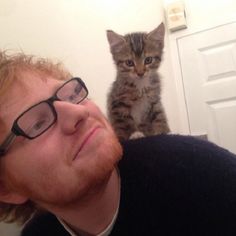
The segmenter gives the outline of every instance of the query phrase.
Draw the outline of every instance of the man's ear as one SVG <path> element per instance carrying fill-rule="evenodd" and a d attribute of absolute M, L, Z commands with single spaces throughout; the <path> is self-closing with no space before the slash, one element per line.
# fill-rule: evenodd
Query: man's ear
<path fill-rule="evenodd" d="M 2 202 L 14 204 L 21 204 L 25 203 L 28 199 L 27 197 L 20 193 L 18 193 L 14 191 L 10 190 L 6 187 L 4 185 L 0 179 L 0 202 Z"/>

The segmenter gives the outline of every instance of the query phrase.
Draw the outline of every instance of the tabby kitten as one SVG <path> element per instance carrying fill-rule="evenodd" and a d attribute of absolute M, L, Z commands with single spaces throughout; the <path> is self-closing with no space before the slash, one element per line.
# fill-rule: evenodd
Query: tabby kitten
<path fill-rule="evenodd" d="M 165 113 L 161 101 L 161 85 L 160 78 L 157 71 L 161 62 L 162 53 L 164 45 L 164 40 L 165 28 L 162 22 L 158 27 L 149 33 L 133 33 L 122 36 L 110 30 L 107 31 L 107 38 L 110 45 L 110 50 L 117 69 L 117 74 L 116 79 L 113 83 L 110 91 L 108 95 L 107 105 L 108 113 L 108 117 L 114 129 L 118 136 L 119 140 L 123 141 L 132 138 L 168 133 L 170 131 Z"/>

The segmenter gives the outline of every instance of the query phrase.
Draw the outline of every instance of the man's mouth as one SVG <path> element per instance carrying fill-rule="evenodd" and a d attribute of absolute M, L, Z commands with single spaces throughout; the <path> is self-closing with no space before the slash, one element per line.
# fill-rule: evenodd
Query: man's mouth
<path fill-rule="evenodd" d="M 82 142 L 78 150 L 78 151 L 75 156 L 73 160 L 74 160 L 78 157 L 80 153 L 84 148 L 88 142 L 89 142 L 92 137 L 96 132 L 99 128 L 100 127 L 96 127 L 92 129 L 85 135 L 85 137 Z"/>

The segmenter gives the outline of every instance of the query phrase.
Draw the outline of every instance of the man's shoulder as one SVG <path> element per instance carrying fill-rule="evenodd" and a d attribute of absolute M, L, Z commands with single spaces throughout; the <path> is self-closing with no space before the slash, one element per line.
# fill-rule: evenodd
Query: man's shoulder
<path fill-rule="evenodd" d="M 121 198 L 120 211 L 115 230 L 120 232 L 129 229 L 131 233 L 128 235 L 145 235 L 146 230 L 156 232 L 151 235 L 235 235 L 236 199 L 236 156 L 228 151 L 209 142 L 188 136 L 168 135 L 160 135 L 158 136 L 148 137 L 135 140 L 130 140 L 123 143 L 124 155 L 119 164 L 121 179 Z"/>
<path fill-rule="evenodd" d="M 127 165 L 130 163 L 137 163 L 141 162 L 143 166 L 146 163 L 155 163 L 160 161 L 164 158 L 166 162 L 171 157 L 172 161 L 176 158 L 182 157 L 188 154 L 194 150 L 194 146 L 198 145 L 199 141 L 189 136 L 171 135 L 158 135 L 154 136 L 150 136 L 137 139 L 133 139 L 122 142 L 123 150 L 123 157 L 119 165 Z"/>
<path fill-rule="evenodd" d="M 38 236 L 42 236 L 40 235 L 49 236 L 53 235 L 62 236 L 69 236 L 69 234 L 60 223 L 54 215 L 48 212 L 43 212 L 45 213 L 39 213 L 34 215 L 25 225 L 22 231 L 21 236 L 33 236 L 31 235 Z"/>
<path fill-rule="evenodd" d="M 168 134 L 166 135 L 159 135 L 146 137 L 132 140 L 128 140 L 122 143 L 124 151 L 124 157 L 131 158 L 133 155 L 136 159 L 141 158 L 160 158 L 164 157 L 165 159 L 169 157 L 174 158 L 184 157 L 194 156 L 207 156 L 211 155 L 218 156 L 226 156 L 235 157 L 235 155 L 224 149 L 210 142 L 196 138 L 191 136 L 177 135 L 172 135 Z"/>
<path fill-rule="evenodd" d="M 218 168 L 218 172 L 226 172 L 236 173 L 236 155 L 210 142 L 189 136 L 177 135 L 158 135 L 127 141 L 122 143 L 123 147 L 123 157 L 119 164 L 120 171 L 129 176 L 132 173 L 145 176 L 151 176 L 151 178 L 157 175 L 161 176 L 165 176 L 168 174 L 181 176 L 184 174 L 191 176 L 196 176 L 207 170 L 208 174 L 216 175 L 215 170 L 216 166 Z"/>

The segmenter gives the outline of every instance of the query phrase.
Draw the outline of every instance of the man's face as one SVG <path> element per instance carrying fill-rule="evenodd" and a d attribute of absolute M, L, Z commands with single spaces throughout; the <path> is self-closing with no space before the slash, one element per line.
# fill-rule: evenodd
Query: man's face
<path fill-rule="evenodd" d="M 3 172 L 3 177 L 8 188 L 23 195 L 42 206 L 50 207 L 56 205 L 63 205 L 70 204 L 81 199 L 87 198 L 99 185 L 105 182 L 110 175 L 121 156 L 122 151 L 111 127 L 104 117 L 99 109 L 92 101 L 85 99 L 81 104 L 75 104 L 59 101 L 54 102 L 54 106 L 58 116 L 56 123 L 44 133 L 40 136 L 32 140 L 27 139 L 23 137 L 17 137 L 5 156 L 1 157 L 1 164 Z M 24 78 L 24 86 L 14 85 L 6 96 L 4 104 L 1 104 L 1 117 L 6 122 L 6 126 L 9 132 L 13 122 L 24 110 L 35 104 L 52 96 L 56 89 L 60 87 L 63 82 L 50 78 L 42 80 L 35 75 L 26 74 Z M 2 142 L 8 132 L 0 133 L 0 141 Z"/>

